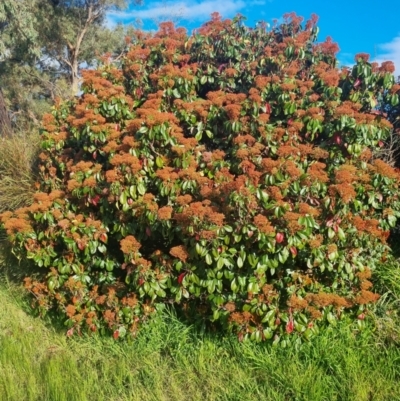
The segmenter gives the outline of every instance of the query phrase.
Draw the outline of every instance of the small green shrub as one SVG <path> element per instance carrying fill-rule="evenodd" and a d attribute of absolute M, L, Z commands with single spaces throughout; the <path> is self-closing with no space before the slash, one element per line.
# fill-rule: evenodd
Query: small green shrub
<path fill-rule="evenodd" d="M 136 334 L 140 324 L 166 305 L 172 305 L 183 315 L 195 322 L 207 322 L 225 330 L 234 330 L 240 339 L 271 340 L 276 343 L 309 339 L 322 327 L 350 315 L 362 328 L 369 305 L 380 297 L 371 290 L 370 277 L 378 263 L 390 253 L 386 240 L 399 215 L 399 172 L 381 160 L 373 160 L 372 153 L 390 133 L 391 125 L 378 111 L 381 104 L 398 101 L 397 94 L 391 93 L 393 64 L 372 65 L 363 53 L 352 70 L 335 68 L 337 45 L 329 39 L 316 45 L 316 16 L 302 26 L 302 19 L 293 14 L 285 15 L 285 23 L 268 31 L 261 25 L 254 29 L 245 27 L 241 17 L 224 21 L 216 14 L 190 38 L 183 29 L 164 22 L 156 35 L 139 33 L 119 68 L 111 63 L 84 73 L 83 94 L 78 100 L 58 104 L 51 115 L 45 116 L 41 158 L 41 189 L 31 206 L 1 215 L 15 254 L 44 269 L 40 278 L 27 278 L 25 284 L 41 313 L 54 311 L 64 317 L 70 333 L 83 330 L 112 332 L 115 338 Z"/>

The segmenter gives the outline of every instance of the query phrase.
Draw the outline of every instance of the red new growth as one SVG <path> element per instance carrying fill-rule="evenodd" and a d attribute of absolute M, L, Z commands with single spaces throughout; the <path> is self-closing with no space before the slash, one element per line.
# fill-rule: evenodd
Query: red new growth
<path fill-rule="evenodd" d="M 333 137 L 334 143 L 337 143 L 335 144 L 340 145 L 342 142 L 342 138 L 340 134 L 339 133 L 335 133 Z"/>
<path fill-rule="evenodd" d="M 276 238 L 275 238 L 277 243 L 282 243 L 284 240 L 284 234 L 282 233 L 278 233 L 276 234 Z"/>
<path fill-rule="evenodd" d="M 294 328 L 294 323 L 292 319 L 291 319 L 287 322 L 286 327 L 286 332 L 289 334 L 293 332 Z"/>
<path fill-rule="evenodd" d="M 91 200 L 91 202 L 94 206 L 98 206 L 97 205 L 101 198 L 99 195 L 95 195 Z"/>
<path fill-rule="evenodd" d="M 178 277 L 178 283 L 181 284 L 182 284 L 184 278 L 186 274 L 185 272 L 183 273 L 181 273 Z"/>

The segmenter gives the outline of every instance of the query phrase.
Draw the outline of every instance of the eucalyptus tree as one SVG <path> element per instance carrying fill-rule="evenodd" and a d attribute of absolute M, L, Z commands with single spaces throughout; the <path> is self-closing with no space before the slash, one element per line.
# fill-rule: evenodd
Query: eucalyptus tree
<path fill-rule="evenodd" d="M 8 80 L 4 75 L 4 71 L 10 70 L 5 68 L 8 61 L 19 57 L 18 55 L 24 54 L 26 58 L 31 58 L 37 56 L 40 52 L 37 39 L 38 37 L 36 19 L 34 11 L 36 4 L 36 0 L 27 1 L 9 0 L 3 0 L 0 4 L 0 135 L 11 135 L 12 131 L 11 119 L 8 111 L 9 105 L 3 93 L 3 89 L 6 89 Z"/>
<path fill-rule="evenodd" d="M 51 22 L 48 26 L 46 33 L 46 54 L 58 63 L 60 71 L 67 76 L 71 85 L 72 94 L 76 94 L 79 89 L 79 71 L 81 63 L 91 64 L 99 54 L 113 50 L 120 44 L 123 37 L 121 30 L 121 26 L 113 29 L 108 28 L 105 24 L 105 18 L 108 11 L 117 9 L 121 10 L 132 5 L 141 4 L 142 0 L 52 0 L 42 6 L 46 9 L 44 15 L 51 16 Z"/>
<path fill-rule="evenodd" d="M 120 10 L 141 3 L 141 0 L 1 0 L 0 5 L 0 135 L 11 135 L 13 124 L 25 131 L 38 123 L 42 115 L 50 106 L 56 97 L 64 97 L 76 95 L 79 90 L 79 79 L 80 67 L 91 67 L 100 55 L 106 52 L 113 52 L 123 47 L 126 28 L 121 25 L 114 27 L 107 27 L 106 20 L 107 11 Z"/>

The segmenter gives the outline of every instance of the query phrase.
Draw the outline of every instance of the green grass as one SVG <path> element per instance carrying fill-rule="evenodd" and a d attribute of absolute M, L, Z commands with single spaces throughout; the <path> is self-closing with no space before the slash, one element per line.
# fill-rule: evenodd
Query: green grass
<path fill-rule="evenodd" d="M 25 312 L 26 304 L 19 287 L 5 282 L 0 287 L 0 401 L 11 401 L 69 401 L 176 400 L 227 401 L 352 400 L 358 401 L 383 400 L 400 400 L 400 350 L 392 332 L 387 336 L 382 333 L 388 328 L 388 316 L 377 317 L 375 328 L 379 333 L 374 334 L 369 330 L 361 334 L 347 327 L 335 327 L 297 350 L 276 348 L 263 344 L 240 344 L 235 338 L 224 338 L 197 332 L 181 323 L 171 316 L 164 316 L 144 329 L 132 344 L 120 343 L 108 338 L 88 337 L 67 339 L 64 333 Z"/>

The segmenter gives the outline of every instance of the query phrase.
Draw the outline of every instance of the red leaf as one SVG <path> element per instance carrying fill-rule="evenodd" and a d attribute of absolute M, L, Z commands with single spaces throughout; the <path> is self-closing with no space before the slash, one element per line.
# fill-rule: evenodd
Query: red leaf
<path fill-rule="evenodd" d="M 284 234 L 282 233 L 277 233 L 276 236 L 276 242 L 278 243 L 282 243 L 284 240 Z"/>
<path fill-rule="evenodd" d="M 99 195 L 96 195 L 92 198 L 91 202 L 94 206 L 98 206 L 97 205 L 101 198 Z"/>
<path fill-rule="evenodd" d="M 181 284 L 182 284 L 184 278 L 186 274 L 185 272 L 183 273 L 181 273 L 178 277 L 178 283 Z"/>
<path fill-rule="evenodd" d="M 119 337 L 119 331 L 117 330 L 115 330 L 113 334 L 113 337 L 116 341 Z"/>
<path fill-rule="evenodd" d="M 326 221 L 326 226 L 328 227 L 332 227 L 334 223 L 333 218 L 330 219 Z"/>
<path fill-rule="evenodd" d="M 267 115 L 268 114 L 272 113 L 271 112 L 271 107 L 269 103 L 266 103 L 265 106 Z"/>
<path fill-rule="evenodd" d="M 218 68 L 218 72 L 221 73 L 222 71 L 226 66 L 226 64 L 221 64 Z"/>
<path fill-rule="evenodd" d="M 293 246 L 291 247 L 290 248 L 290 252 L 291 252 L 293 256 L 297 256 L 297 248 Z"/>
<path fill-rule="evenodd" d="M 342 142 L 342 138 L 340 134 L 339 133 L 335 133 L 333 137 L 334 142 L 338 145 L 340 145 Z"/>
<path fill-rule="evenodd" d="M 293 332 L 294 328 L 294 323 L 292 319 L 291 319 L 287 322 L 286 327 L 286 332 L 289 334 Z"/>

